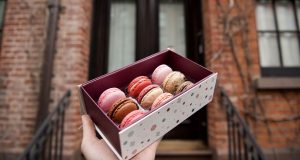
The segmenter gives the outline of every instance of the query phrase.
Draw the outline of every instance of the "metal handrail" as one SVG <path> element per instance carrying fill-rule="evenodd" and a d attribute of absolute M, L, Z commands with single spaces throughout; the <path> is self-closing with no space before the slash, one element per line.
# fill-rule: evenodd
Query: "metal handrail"
<path fill-rule="evenodd" d="M 248 126 L 245 122 L 244 120 L 236 109 L 236 108 L 229 98 L 224 89 L 221 89 L 221 100 L 222 106 L 224 106 L 226 110 L 227 121 L 228 143 L 228 150 L 229 148 L 228 159 L 230 160 L 235 159 L 233 160 L 239 159 L 237 160 L 243 159 L 260 160 L 264 160 L 266 159 L 261 149 L 258 145 Z"/>
<path fill-rule="evenodd" d="M 68 106 L 69 106 L 71 93 L 70 91 L 67 91 L 63 97 L 62 97 L 54 111 L 49 114 L 43 122 L 32 139 L 30 143 L 20 157 L 18 157 L 18 160 L 24 160 L 47 159 L 62 159 L 63 146 L 64 126 L 65 111 Z"/>

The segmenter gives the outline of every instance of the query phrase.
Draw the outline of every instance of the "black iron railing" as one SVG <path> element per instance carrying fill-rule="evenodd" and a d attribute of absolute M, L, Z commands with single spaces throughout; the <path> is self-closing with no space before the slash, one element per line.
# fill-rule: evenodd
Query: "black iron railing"
<path fill-rule="evenodd" d="M 20 157 L 19 156 L 18 160 L 32 160 L 57 159 L 61 160 L 62 158 L 63 147 L 64 127 L 65 110 L 69 105 L 71 92 L 69 90 L 63 97 L 60 101 L 58 105 L 54 110 L 54 111 L 49 114 L 38 129 L 31 142 Z"/>
<path fill-rule="evenodd" d="M 225 107 L 226 111 L 227 118 L 228 136 L 228 150 L 229 148 L 228 159 L 231 160 L 243 160 L 241 159 L 250 160 L 264 160 L 266 159 L 262 151 L 258 145 L 257 144 L 255 139 L 250 131 L 248 126 L 243 119 L 236 109 L 235 107 L 223 89 L 221 91 L 221 102 L 224 107 Z"/>

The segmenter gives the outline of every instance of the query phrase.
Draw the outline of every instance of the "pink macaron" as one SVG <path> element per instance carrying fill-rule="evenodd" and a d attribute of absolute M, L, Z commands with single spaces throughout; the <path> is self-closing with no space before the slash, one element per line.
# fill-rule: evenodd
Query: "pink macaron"
<path fill-rule="evenodd" d="M 100 95 L 100 96 L 98 100 L 98 107 L 104 111 L 104 112 L 108 112 L 114 103 L 119 100 L 123 98 L 126 98 L 126 96 L 124 92 L 117 88 L 110 88 L 106 90 Z"/>
<path fill-rule="evenodd" d="M 151 107 L 151 110 L 155 110 L 154 109 L 159 107 L 163 105 L 164 103 L 173 98 L 173 95 L 170 93 L 165 92 L 165 93 L 162 94 L 157 97 L 153 103 Z"/>
<path fill-rule="evenodd" d="M 120 125 L 121 130 L 122 129 L 136 121 L 136 120 L 145 114 L 143 111 L 139 110 L 136 110 L 129 113 L 129 114 L 125 116 Z"/>
<path fill-rule="evenodd" d="M 168 74 L 172 72 L 173 71 L 168 65 L 164 64 L 160 65 L 153 71 L 151 78 L 153 83 L 156 84 L 161 85 Z"/>

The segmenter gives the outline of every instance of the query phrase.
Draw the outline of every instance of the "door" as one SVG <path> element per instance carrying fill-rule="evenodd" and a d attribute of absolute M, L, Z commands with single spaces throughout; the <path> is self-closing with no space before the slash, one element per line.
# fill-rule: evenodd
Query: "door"
<path fill-rule="evenodd" d="M 201 10 L 201 1 L 191 0 L 149 0 L 145 1 L 141 0 L 94 0 L 93 26 L 92 30 L 89 75 L 89 79 L 91 79 L 131 63 L 167 47 L 175 48 L 175 50 L 190 59 L 204 66 L 204 53 Z M 207 123 L 206 108 L 205 107 L 164 136 L 165 139 L 198 139 L 207 142 Z"/>

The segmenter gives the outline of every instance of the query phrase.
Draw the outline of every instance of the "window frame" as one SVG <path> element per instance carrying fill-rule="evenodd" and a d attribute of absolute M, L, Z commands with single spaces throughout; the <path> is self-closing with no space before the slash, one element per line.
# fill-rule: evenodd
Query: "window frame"
<path fill-rule="evenodd" d="M 3 31 L 5 24 L 4 26 L 6 13 L 7 4 L 7 0 L 0 0 L 1 1 L 5 2 L 4 3 L 3 12 L 2 22 L 0 26 L 0 44 L 2 44 L 3 35 Z"/>
<path fill-rule="evenodd" d="M 298 38 L 299 50 L 300 52 L 300 27 L 298 21 L 300 17 L 298 17 L 297 12 L 297 5 L 295 0 L 288 0 L 291 4 L 292 5 L 296 29 L 295 31 L 287 30 L 281 30 L 279 29 L 279 25 L 277 13 L 276 8 L 276 0 L 268 0 L 271 2 L 269 2 L 272 7 L 273 16 L 274 20 L 275 30 L 260 30 L 257 28 L 258 41 L 259 39 L 259 34 L 264 33 L 271 33 L 276 34 L 276 40 L 278 48 L 280 66 L 276 67 L 265 67 L 261 65 L 260 64 L 261 74 L 264 77 L 299 77 L 300 75 L 300 66 L 292 67 L 287 67 L 283 66 L 283 53 L 281 44 L 280 39 L 280 34 L 285 33 L 294 33 L 296 34 Z M 260 3 L 259 0 L 255 3 Z M 259 50 L 259 54 L 263 54 L 260 52 Z"/>

